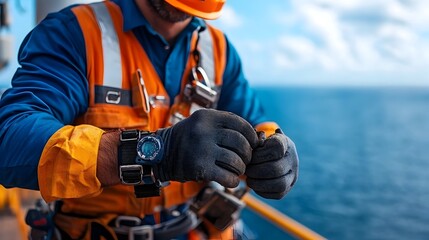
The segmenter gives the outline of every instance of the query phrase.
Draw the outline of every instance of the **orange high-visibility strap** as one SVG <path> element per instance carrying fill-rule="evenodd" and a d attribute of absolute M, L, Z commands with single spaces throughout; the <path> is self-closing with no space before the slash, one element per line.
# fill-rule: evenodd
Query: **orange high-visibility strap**
<path fill-rule="evenodd" d="M 132 106 L 127 106 L 102 103 L 95 103 L 94 89 L 97 85 L 104 86 L 104 66 L 97 59 L 103 58 L 103 46 L 97 43 L 102 42 L 102 33 L 99 28 L 94 9 L 91 5 L 83 5 L 72 9 L 81 25 L 87 47 L 88 80 L 90 87 L 90 106 L 87 113 L 76 122 L 82 122 L 104 128 L 139 128 L 154 131 L 167 125 L 168 109 L 162 108 L 152 108 L 149 115 L 145 116 L 135 112 Z M 83 206 L 87 200 L 65 200 L 64 210 L 83 213 L 88 212 L 101 212 L 107 209 L 117 209 L 118 213 L 133 215 L 139 215 L 151 213 L 156 206 L 169 207 L 183 202 L 190 197 L 196 194 L 201 185 L 192 182 L 187 184 L 174 183 L 164 189 L 161 197 L 157 197 L 145 199 L 134 199 L 132 187 L 124 186 L 119 186 L 112 188 L 104 189 L 102 194 L 90 200 L 98 203 L 98 205 L 86 204 L 87 208 Z M 123 19 L 119 7 L 113 3 L 107 1 L 100 3 L 96 3 L 98 7 L 103 6 L 107 8 L 117 35 L 121 52 L 122 72 L 122 90 L 130 90 L 137 70 L 141 69 L 148 95 L 168 98 L 166 91 L 146 53 L 132 32 L 122 32 Z M 220 49 L 226 47 L 225 38 L 221 32 L 209 26 L 210 36 L 214 37 L 211 43 L 215 68 L 215 83 L 221 84 L 225 63 L 226 49 Z M 187 81 L 187 75 L 192 65 L 192 59 L 190 56 L 183 79 Z M 122 206 L 127 202 L 128 206 Z"/>
<path fill-rule="evenodd" d="M 191 197 L 196 195 L 202 184 L 193 182 L 183 183 L 174 182 L 169 186 L 163 188 L 161 196 L 157 197 L 138 199 L 134 198 L 134 189 L 129 186 L 121 185 L 102 189 L 96 178 L 95 166 L 97 157 L 98 143 L 102 133 L 101 129 L 118 128 L 136 128 L 153 131 L 166 126 L 169 115 L 169 108 L 168 95 L 146 53 L 132 32 L 122 32 L 123 19 L 119 7 L 112 2 L 106 1 L 95 6 L 100 7 L 106 7 L 113 26 L 108 28 L 116 33 L 120 52 L 121 72 L 120 89 L 116 78 L 106 79 L 106 72 L 105 49 L 106 45 L 100 44 L 106 32 L 100 30 L 98 17 L 94 12 L 94 5 L 81 5 L 71 9 L 76 16 L 83 33 L 85 41 L 87 58 L 87 75 L 89 86 L 89 107 L 86 113 L 76 121 L 76 126 L 67 126 L 60 130 L 50 139 L 46 145 L 41 158 L 39 168 L 39 180 L 44 179 L 41 183 L 47 189 L 41 191 L 44 198 L 50 201 L 63 198 L 62 212 L 79 214 L 94 217 L 100 216 L 107 212 L 116 215 L 128 215 L 142 217 L 147 214 L 151 214 L 160 207 L 168 208 L 185 202 Z M 137 80 L 136 75 L 137 70 L 141 70 L 148 96 L 167 100 L 167 107 L 152 107 L 150 113 L 139 112 L 133 107 L 131 99 L 124 101 L 122 97 L 115 105 L 115 98 L 105 98 L 110 96 L 117 97 L 123 95 L 97 95 L 97 89 L 111 89 L 120 93 L 132 93 L 133 83 Z M 207 30 L 213 38 L 211 42 L 214 68 L 214 81 L 217 85 L 221 85 L 226 59 L 225 38 L 222 33 L 209 25 Z M 190 57 L 183 78 L 186 82 L 193 61 Z"/>

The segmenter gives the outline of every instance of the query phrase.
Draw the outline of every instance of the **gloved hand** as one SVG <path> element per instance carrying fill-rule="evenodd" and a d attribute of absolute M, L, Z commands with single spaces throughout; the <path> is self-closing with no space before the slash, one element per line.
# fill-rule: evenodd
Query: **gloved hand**
<path fill-rule="evenodd" d="M 226 187 L 236 187 L 239 183 L 239 176 L 244 174 L 247 165 L 250 161 L 252 156 L 252 149 L 258 145 L 258 137 L 256 132 L 250 124 L 240 117 L 232 113 L 209 109 L 202 109 L 193 113 L 192 115 L 169 128 L 161 129 L 156 132 L 163 140 L 165 148 L 164 157 L 160 164 L 154 167 L 154 175 L 162 181 L 172 180 L 184 182 L 185 181 L 215 181 Z"/>
<path fill-rule="evenodd" d="M 252 159 L 245 172 L 247 185 L 255 191 L 259 195 L 265 198 L 276 199 L 280 199 L 288 193 L 297 180 L 298 174 L 298 156 L 293 141 L 286 136 L 280 129 L 277 129 L 275 134 L 264 140 L 261 145 L 253 150 Z"/>

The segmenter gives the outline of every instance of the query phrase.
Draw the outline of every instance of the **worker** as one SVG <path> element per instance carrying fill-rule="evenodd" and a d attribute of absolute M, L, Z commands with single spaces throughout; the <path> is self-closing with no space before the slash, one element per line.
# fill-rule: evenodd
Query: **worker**
<path fill-rule="evenodd" d="M 263 113 L 262 107 L 243 74 L 240 58 L 232 44 L 222 32 L 204 20 L 219 18 L 225 0 L 113 0 L 89 4 L 75 5 L 49 15 L 26 36 L 18 52 L 19 67 L 12 80 L 12 87 L 5 92 L 0 103 L 0 184 L 8 188 L 15 187 L 39 190 L 44 200 L 55 205 L 53 214 L 39 215 L 50 211 L 39 203 L 39 212 L 29 212 L 26 220 L 33 228 L 45 231 L 48 236 L 66 239 L 97 239 L 101 236 L 107 239 L 227 239 L 238 238 L 237 215 L 241 207 L 242 183 L 262 197 L 279 200 L 290 191 L 298 176 L 298 159 L 294 144 L 275 123 L 267 120 Z M 46 225 L 51 219 L 55 228 L 54 234 Z M 36 221 L 41 216 L 53 217 L 43 221 Z"/>

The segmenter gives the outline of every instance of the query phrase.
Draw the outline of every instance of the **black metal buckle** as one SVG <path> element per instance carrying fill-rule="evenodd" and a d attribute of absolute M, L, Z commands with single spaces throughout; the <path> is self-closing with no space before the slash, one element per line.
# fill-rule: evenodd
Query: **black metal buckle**
<path fill-rule="evenodd" d="M 143 166 L 141 165 L 124 165 L 119 167 L 120 177 L 120 179 L 123 184 L 130 185 L 137 185 L 141 183 L 142 183 L 143 170 Z M 139 180 L 134 181 L 126 180 L 124 178 L 123 174 L 128 172 L 134 172 L 138 173 L 140 177 Z"/>
<path fill-rule="evenodd" d="M 139 139 L 140 135 L 140 131 L 136 130 L 125 130 L 121 132 L 120 136 L 120 140 L 121 142 L 130 141 L 135 141 Z"/>
<path fill-rule="evenodd" d="M 115 221 L 115 224 L 113 228 L 116 234 L 124 235 L 128 237 L 128 239 L 134 240 L 135 239 L 142 239 L 137 237 L 139 237 L 139 236 L 146 240 L 153 240 L 154 238 L 154 230 L 153 226 L 149 225 L 141 225 L 141 219 L 137 217 L 129 216 L 118 216 Z M 131 226 L 127 223 L 133 223 Z"/>
<path fill-rule="evenodd" d="M 239 218 L 241 211 L 244 207 L 244 203 L 234 196 L 214 187 L 209 186 L 201 190 L 201 191 L 197 196 L 195 202 L 189 208 L 196 213 L 200 217 L 205 219 L 213 224 L 216 228 L 220 230 L 224 230 L 231 225 Z"/>

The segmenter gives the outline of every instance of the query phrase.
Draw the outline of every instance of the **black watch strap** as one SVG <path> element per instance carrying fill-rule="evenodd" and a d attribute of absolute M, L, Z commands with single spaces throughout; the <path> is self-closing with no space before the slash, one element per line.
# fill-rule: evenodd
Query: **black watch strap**
<path fill-rule="evenodd" d="M 120 145 L 118 149 L 118 155 L 119 171 L 121 180 L 123 184 L 134 185 L 135 193 L 137 198 L 160 196 L 160 189 L 161 187 L 153 177 L 152 166 L 148 165 L 143 165 L 136 163 L 137 151 L 137 143 L 139 139 L 142 135 L 150 134 L 150 132 L 141 132 L 138 130 L 126 130 L 121 132 L 120 139 Z"/>
<path fill-rule="evenodd" d="M 135 164 L 135 160 L 137 155 L 136 148 L 137 150 L 137 144 L 139 137 L 139 131 L 137 130 L 126 130 L 121 132 L 120 139 L 119 154 L 120 160 L 119 164 L 122 165 L 131 165 Z"/>

